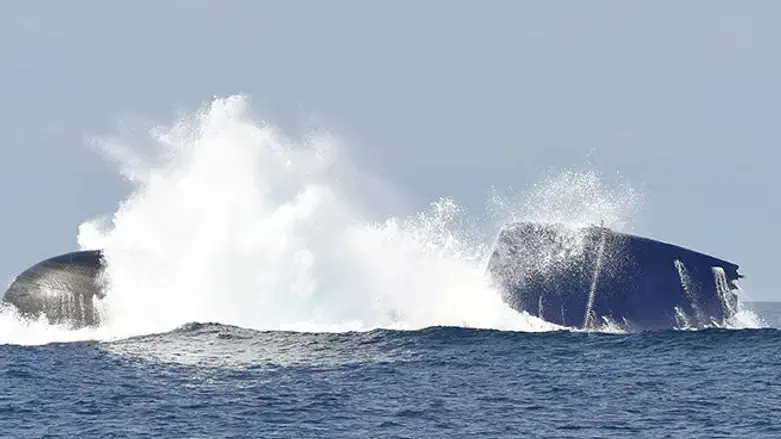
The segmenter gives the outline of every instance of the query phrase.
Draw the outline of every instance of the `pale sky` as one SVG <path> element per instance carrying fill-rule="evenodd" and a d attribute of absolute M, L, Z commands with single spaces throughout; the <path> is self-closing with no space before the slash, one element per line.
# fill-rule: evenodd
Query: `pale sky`
<path fill-rule="evenodd" d="M 553 170 L 588 166 L 610 176 L 618 172 L 645 195 L 643 210 L 635 232 L 710 253 L 740 264 L 746 291 L 756 300 L 781 300 L 773 280 L 775 251 L 780 243 L 777 163 L 781 158 L 781 50 L 781 3 L 772 1 L 502 1 L 164 1 L 5 1 L 0 4 L 0 196 L 4 209 L 0 221 L 0 275 L 8 278 L 43 258 L 76 249 L 77 225 L 98 215 L 112 213 L 129 190 L 113 166 L 85 142 L 86 137 L 117 133 L 117 121 L 127 117 L 169 123 L 181 108 L 196 108 L 216 96 L 246 93 L 255 110 L 292 133 L 315 124 L 346 138 L 363 166 L 423 206 L 439 196 L 452 196 L 480 210 L 490 186 L 524 188 Z"/>

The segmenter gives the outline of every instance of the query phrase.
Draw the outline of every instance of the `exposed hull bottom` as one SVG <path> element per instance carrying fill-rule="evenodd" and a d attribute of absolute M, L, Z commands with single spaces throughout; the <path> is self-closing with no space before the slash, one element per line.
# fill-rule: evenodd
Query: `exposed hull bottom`
<path fill-rule="evenodd" d="M 3 298 L 3 303 L 13 305 L 22 316 L 36 319 L 43 316 L 52 324 L 62 325 L 78 328 L 88 326 L 96 326 L 100 324 L 100 315 L 95 306 L 97 300 L 105 296 L 101 286 L 102 256 L 101 251 L 84 251 L 65 254 L 37 263 L 16 277 L 7 290 Z"/>
<path fill-rule="evenodd" d="M 611 322 L 635 329 L 656 329 L 721 325 L 734 316 L 737 307 L 736 280 L 741 277 L 735 264 L 684 248 L 645 238 L 616 232 L 603 227 L 592 227 L 574 230 L 558 225 L 545 225 L 533 223 L 516 223 L 507 226 L 499 233 L 487 270 L 507 303 L 514 308 L 567 327 L 588 328 Z"/>

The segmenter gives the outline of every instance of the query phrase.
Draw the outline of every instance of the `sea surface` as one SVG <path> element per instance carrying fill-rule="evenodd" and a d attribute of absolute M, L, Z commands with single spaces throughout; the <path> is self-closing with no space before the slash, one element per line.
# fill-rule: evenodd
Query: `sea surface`
<path fill-rule="evenodd" d="M 781 330 L 781 303 L 751 303 L 751 307 L 764 319 L 767 328 L 619 333 L 560 331 L 533 333 L 441 327 L 412 331 L 380 330 L 338 333 L 263 332 L 212 323 L 189 323 L 171 332 L 110 341 L 85 341 L 36 345 L 0 344 L 0 436 L 10 438 L 248 438 L 606 438 L 781 438 Z"/>

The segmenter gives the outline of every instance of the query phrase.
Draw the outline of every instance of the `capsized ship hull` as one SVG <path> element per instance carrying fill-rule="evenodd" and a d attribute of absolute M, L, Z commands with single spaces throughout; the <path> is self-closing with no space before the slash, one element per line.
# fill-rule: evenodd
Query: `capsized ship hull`
<path fill-rule="evenodd" d="M 571 229 L 556 224 L 511 223 L 499 233 L 486 270 L 510 307 L 567 327 L 588 328 L 601 325 L 609 321 L 635 329 L 651 329 L 721 325 L 735 315 L 737 306 L 736 281 L 741 277 L 735 264 L 678 246 L 598 227 Z M 69 253 L 39 262 L 23 272 L 11 283 L 3 298 L 3 304 L 14 306 L 23 316 L 34 318 L 44 317 L 54 324 L 63 324 L 76 328 L 99 325 L 101 320 L 95 302 L 105 296 L 102 280 L 103 256 L 100 250 Z"/>
<path fill-rule="evenodd" d="M 735 315 L 737 304 L 737 280 L 741 277 L 735 264 L 685 248 L 646 238 L 617 232 L 601 227 L 571 229 L 560 225 L 523 222 L 508 225 L 499 233 L 488 266 L 488 273 L 508 304 L 515 309 L 567 327 L 588 328 L 611 322 L 634 329 L 652 329 L 722 325 Z"/>

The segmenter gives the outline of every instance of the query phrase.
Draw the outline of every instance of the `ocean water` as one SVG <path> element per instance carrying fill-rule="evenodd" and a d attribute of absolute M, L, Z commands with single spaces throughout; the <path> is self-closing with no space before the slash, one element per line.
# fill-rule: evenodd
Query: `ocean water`
<path fill-rule="evenodd" d="M 554 222 L 574 227 L 598 224 L 631 232 L 644 198 L 625 181 L 609 181 L 592 171 L 563 170 L 521 191 L 494 191 L 482 212 L 471 211 L 451 197 L 436 199 L 420 211 L 388 212 L 397 196 L 392 187 L 350 165 L 349 148 L 331 133 L 316 132 L 299 139 L 288 138 L 271 123 L 255 120 L 244 96 L 221 98 L 174 122 L 149 128 L 147 136 L 96 137 L 93 144 L 114 163 L 133 188 L 114 212 L 84 221 L 74 237 L 81 249 L 104 249 L 106 298 L 97 304 L 103 321 L 100 328 L 73 330 L 18 318 L 9 308 L 0 311 L 0 437 L 278 438 L 461 438 L 549 437 L 562 438 L 774 438 L 781 437 L 781 331 L 781 304 L 751 302 L 727 328 L 629 333 L 610 327 L 591 332 L 560 327 L 509 309 L 485 276 L 486 262 L 499 227 L 513 220 Z"/>
<path fill-rule="evenodd" d="M 666 331 L 624 334 L 559 331 L 535 333 L 443 327 L 406 331 L 378 329 L 364 332 L 312 333 L 252 330 L 211 323 L 192 323 L 168 332 L 113 341 L 87 341 L 30 346 L 0 345 L 0 437 L 18 438 L 119 437 L 158 438 L 318 438 L 322 437 L 387 438 L 527 438 L 781 438 L 781 332 L 772 327 L 740 330 Z M 752 304 L 764 318 L 781 324 L 781 303 Z"/>

